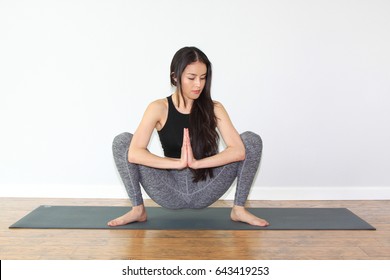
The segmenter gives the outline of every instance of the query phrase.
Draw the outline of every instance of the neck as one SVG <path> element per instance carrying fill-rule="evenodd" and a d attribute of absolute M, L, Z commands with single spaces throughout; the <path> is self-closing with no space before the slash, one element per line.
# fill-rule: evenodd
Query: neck
<path fill-rule="evenodd" d="M 184 97 L 177 91 L 173 94 L 173 98 L 176 102 L 177 103 L 179 99 L 179 103 L 175 105 L 179 105 L 178 108 L 184 110 L 182 111 L 190 112 L 193 104 L 194 100 Z"/>

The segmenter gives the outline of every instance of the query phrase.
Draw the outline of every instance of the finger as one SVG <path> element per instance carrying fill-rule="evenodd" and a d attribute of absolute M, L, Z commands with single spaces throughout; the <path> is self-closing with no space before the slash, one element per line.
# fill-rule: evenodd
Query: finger
<path fill-rule="evenodd" d="M 187 144 L 186 133 L 186 128 L 184 128 L 183 133 L 183 141 L 182 145 L 183 147 Z"/>
<path fill-rule="evenodd" d="M 184 128 L 184 132 L 183 137 L 185 141 L 185 142 L 187 146 L 189 142 L 188 139 L 189 141 L 188 136 L 188 129 L 186 128 Z"/>
<path fill-rule="evenodd" d="M 190 141 L 189 130 L 190 129 L 186 128 L 186 136 L 188 143 L 189 145 L 190 143 Z"/>

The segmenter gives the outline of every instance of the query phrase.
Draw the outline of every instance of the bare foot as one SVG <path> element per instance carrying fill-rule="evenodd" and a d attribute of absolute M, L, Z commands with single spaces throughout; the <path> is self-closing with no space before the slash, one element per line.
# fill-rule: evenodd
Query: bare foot
<path fill-rule="evenodd" d="M 231 219 L 234 221 L 247 223 L 251 225 L 264 227 L 270 225 L 267 221 L 256 216 L 247 211 L 244 207 L 240 206 L 234 205 L 231 212 Z"/>
<path fill-rule="evenodd" d="M 110 226 L 114 227 L 115 226 L 119 226 L 127 224 L 134 222 L 143 222 L 147 220 L 147 214 L 145 210 L 144 205 L 140 205 L 134 207 L 127 213 L 115 219 L 108 222 L 107 225 Z"/>

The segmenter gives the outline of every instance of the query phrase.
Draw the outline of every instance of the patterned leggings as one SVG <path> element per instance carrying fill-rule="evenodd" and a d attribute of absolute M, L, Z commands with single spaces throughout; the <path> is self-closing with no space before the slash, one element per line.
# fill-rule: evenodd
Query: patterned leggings
<path fill-rule="evenodd" d="M 235 205 L 244 206 L 260 162 L 262 151 L 262 141 L 259 135 L 252 132 L 245 132 L 240 135 L 246 150 L 246 158 L 242 161 L 230 163 L 219 167 L 213 168 L 213 178 L 207 178 L 207 180 L 194 183 L 192 180 L 192 173 L 188 167 L 182 170 L 166 169 L 159 169 L 131 163 L 128 162 L 128 151 L 133 134 L 126 132 L 116 136 L 113 142 L 113 155 L 117 168 L 133 206 L 143 204 L 140 183 L 151 199 L 161 206 L 170 209 L 193 208 L 203 208 L 207 207 L 219 199 L 230 187 L 237 177 L 237 184 L 234 202 Z"/>

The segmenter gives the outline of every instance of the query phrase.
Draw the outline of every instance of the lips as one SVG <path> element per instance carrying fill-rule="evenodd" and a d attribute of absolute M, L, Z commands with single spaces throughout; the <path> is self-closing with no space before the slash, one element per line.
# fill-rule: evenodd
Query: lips
<path fill-rule="evenodd" d="M 192 90 L 191 92 L 194 94 L 200 94 L 200 90 Z"/>

